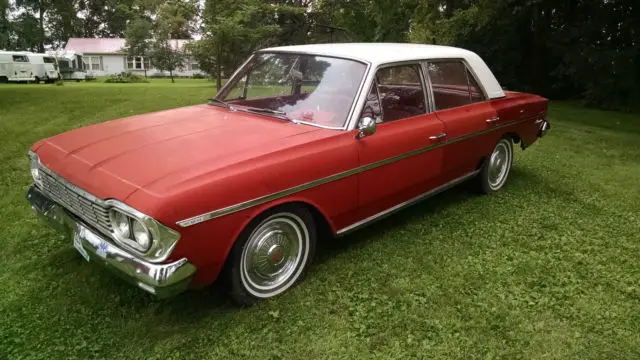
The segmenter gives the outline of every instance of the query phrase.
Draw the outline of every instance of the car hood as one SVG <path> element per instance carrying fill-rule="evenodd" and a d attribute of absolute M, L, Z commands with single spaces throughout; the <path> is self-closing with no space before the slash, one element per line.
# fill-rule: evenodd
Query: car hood
<path fill-rule="evenodd" d="M 304 136 L 319 132 L 327 134 L 334 131 L 289 122 L 275 118 L 234 111 L 211 105 L 194 106 L 134 116 L 77 129 L 43 140 L 33 146 L 32 150 L 37 151 L 43 165 L 75 185 L 103 199 L 112 198 L 123 201 L 135 191 L 143 188 L 150 192 L 160 192 L 170 190 L 172 182 L 185 181 L 185 176 L 193 177 L 214 171 L 290 147 L 309 140 Z"/>

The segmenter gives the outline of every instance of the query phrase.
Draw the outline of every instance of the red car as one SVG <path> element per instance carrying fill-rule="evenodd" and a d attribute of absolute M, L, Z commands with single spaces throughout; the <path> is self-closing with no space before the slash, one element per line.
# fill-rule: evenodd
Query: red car
<path fill-rule="evenodd" d="M 75 247 L 86 260 L 106 265 L 144 290 L 159 296 L 170 296 L 188 288 L 207 286 L 223 275 L 227 280 L 232 298 L 245 305 L 276 296 L 292 287 L 310 266 L 320 234 L 343 235 L 471 178 L 485 194 L 500 190 L 506 182 L 513 159 L 513 143 L 526 148 L 547 132 L 547 99 L 534 95 L 504 91 L 482 59 L 472 52 L 456 48 L 413 44 L 325 44 L 268 48 L 254 53 L 231 77 L 228 82 L 208 104 L 134 116 L 70 131 L 35 143 L 29 152 L 34 183 L 26 195 L 34 209 L 70 236 Z"/>

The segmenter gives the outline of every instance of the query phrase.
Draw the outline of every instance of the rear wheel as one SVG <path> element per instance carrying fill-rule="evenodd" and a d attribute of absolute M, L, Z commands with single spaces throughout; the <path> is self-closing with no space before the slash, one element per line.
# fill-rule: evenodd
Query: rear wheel
<path fill-rule="evenodd" d="M 490 194 L 499 190 L 503 187 L 507 180 L 513 160 L 513 146 L 512 141 L 508 138 L 501 138 L 498 142 L 489 158 L 484 163 L 477 179 L 480 191 L 486 194 Z"/>
<path fill-rule="evenodd" d="M 302 279 L 311 262 L 315 251 L 316 236 L 316 227 L 312 216 L 305 207 L 294 205 L 286 205 L 266 212 L 253 221 L 245 228 L 233 247 L 228 264 L 227 274 L 231 297 L 238 303 L 242 305 L 252 305 L 261 300 L 269 299 L 282 293 L 289 289 Z"/>

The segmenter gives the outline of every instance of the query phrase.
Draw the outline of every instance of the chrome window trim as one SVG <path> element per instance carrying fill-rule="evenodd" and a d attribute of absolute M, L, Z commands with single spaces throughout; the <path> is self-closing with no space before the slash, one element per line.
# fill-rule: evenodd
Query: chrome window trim
<path fill-rule="evenodd" d="M 417 155 L 421 154 L 425 152 L 481 135 L 538 118 L 541 115 L 537 114 L 527 118 L 508 122 L 482 130 L 435 144 L 406 153 L 387 158 L 376 162 L 364 165 L 299 185 L 249 200 L 181 220 L 176 223 L 178 226 L 183 228 L 195 225 L 219 217 L 224 216 L 275 200 L 334 181 L 342 179 L 363 172 Z"/>

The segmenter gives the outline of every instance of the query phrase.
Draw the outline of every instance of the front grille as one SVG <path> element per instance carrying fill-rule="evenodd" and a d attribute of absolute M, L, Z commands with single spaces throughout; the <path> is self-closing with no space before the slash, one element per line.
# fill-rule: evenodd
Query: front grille
<path fill-rule="evenodd" d="M 105 206 L 95 199 L 91 199 L 92 196 L 85 194 L 82 190 L 67 182 L 58 178 L 47 171 L 40 171 L 42 179 L 42 183 L 43 191 L 55 201 L 64 207 L 69 211 L 82 219 L 92 226 L 106 234 L 111 234 L 111 226 L 108 211 Z"/>

